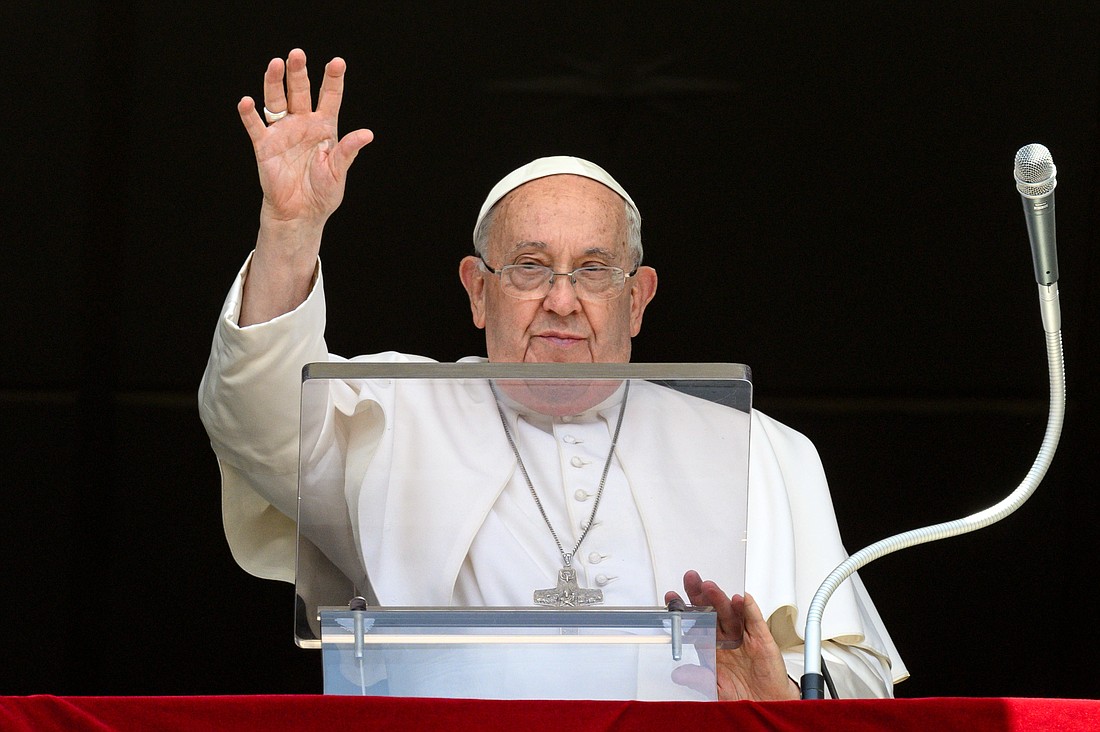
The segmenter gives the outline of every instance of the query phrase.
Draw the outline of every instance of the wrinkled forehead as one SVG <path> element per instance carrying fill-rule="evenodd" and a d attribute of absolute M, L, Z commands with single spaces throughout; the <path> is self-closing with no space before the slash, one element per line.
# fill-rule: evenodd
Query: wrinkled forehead
<path fill-rule="evenodd" d="M 558 175 L 576 175 L 599 182 L 616 193 L 637 213 L 637 207 L 629 195 L 617 181 L 602 168 L 594 163 L 580 158 L 568 156 L 551 156 L 537 159 L 511 172 L 493 187 L 482 206 L 473 230 L 473 236 L 476 243 L 477 234 L 483 220 L 494 205 L 512 191 L 526 183 L 549 176 Z"/>
<path fill-rule="evenodd" d="M 494 259 L 509 259 L 523 252 L 542 251 L 549 257 L 572 259 L 593 257 L 616 261 L 626 257 L 629 249 L 626 207 L 622 198 L 602 183 L 574 175 L 553 175 L 527 182 L 510 192 L 495 205 L 490 215 L 492 222 L 488 240 L 481 244 Z"/>

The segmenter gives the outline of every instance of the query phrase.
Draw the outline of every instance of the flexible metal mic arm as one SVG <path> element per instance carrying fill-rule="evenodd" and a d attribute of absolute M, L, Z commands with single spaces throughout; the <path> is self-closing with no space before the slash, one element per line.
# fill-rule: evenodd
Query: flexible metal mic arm
<path fill-rule="evenodd" d="M 873 544 L 851 556 L 831 573 L 820 586 L 811 603 L 807 616 L 805 632 L 805 665 L 801 683 L 802 699 L 824 699 L 821 650 L 821 622 L 826 603 L 840 584 L 863 566 L 885 555 L 910 547 L 978 530 L 1001 520 L 1015 511 L 1033 494 L 1049 468 L 1060 438 L 1065 408 L 1065 384 L 1061 336 L 1060 332 L 1046 333 L 1050 387 L 1050 408 L 1045 435 L 1037 457 L 1024 480 L 1009 496 L 993 506 L 964 518 L 901 533 Z"/>

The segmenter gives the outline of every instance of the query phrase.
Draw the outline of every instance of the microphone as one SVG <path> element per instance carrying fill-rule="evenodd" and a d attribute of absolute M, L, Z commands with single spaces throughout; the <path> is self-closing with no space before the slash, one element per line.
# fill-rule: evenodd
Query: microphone
<path fill-rule="evenodd" d="M 1014 175 L 1017 189 L 1021 195 L 1032 252 L 1036 281 L 1039 285 L 1048 285 L 1058 281 L 1058 270 L 1055 227 L 1055 205 L 1056 169 L 1049 150 L 1041 144 L 1029 144 L 1018 150 L 1015 159 Z"/>
<path fill-rule="evenodd" d="M 1058 300 L 1057 282 L 1059 277 L 1056 244 L 1055 221 L 1055 205 L 1056 169 L 1049 150 L 1041 144 L 1029 144 L 1019 150 L 1015 158 L 1014 175 L 1017 189 L 1021 196 L 1032 253 L 1034 271 L 1039 290 L 1044 329 L 1048 334 L 1060 331 L 1060 311 Z"/>

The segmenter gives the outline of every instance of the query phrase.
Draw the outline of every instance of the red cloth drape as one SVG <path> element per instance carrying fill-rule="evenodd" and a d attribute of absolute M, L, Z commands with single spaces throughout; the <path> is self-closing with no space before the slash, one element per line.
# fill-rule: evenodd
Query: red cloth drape
<path fill-rule="evenodd" d="M 841 729 L 849 731 L 963 730 L 973 732 L 988 730 L 1100 730 L 1100 701 L 1082 700 L 999 698 L 952 698 L 770 702 L 708 702 L 504 701 L 317 696 L 94 697 L 0 697 L 0 730 L 49 730 L 113 732 L 127 730 L 294 730 L 298 732 L 366 728 L 396 731 L 438 729 L 454 732 L 485 730 L 575 729 L 581 731 L 672 730 L 721 728 L 743 730 Z"/>

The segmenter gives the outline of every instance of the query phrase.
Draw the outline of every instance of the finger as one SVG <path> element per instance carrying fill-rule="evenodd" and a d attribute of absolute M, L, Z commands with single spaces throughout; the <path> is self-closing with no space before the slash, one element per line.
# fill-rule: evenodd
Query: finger
<path fill-rule="evenodd" d="M 258 144 L 267 128 L 257 112 L 255 101 L 250 97 L 245 96 L 241 99 L 237 106 L 238 112 L 245 128 L 254 146 Z"/>
<path fill-rule="evenodd" d="M 743 636 L 742 618 L 739 609 L 724 592 L 713 583 L 707 581 L 704 585 L 704 595 L 708 604 L 712 606 L 717 613 L 718 634 L 721 639 L 739 641 Z"/>
<path fill-rule="evenodd" d="M 701 605 L 702 594 L 701 593 L 703 581 L 698 573 L 694 570 L 690 570 L 685 573 L 683 581 L 684 588 L 688 595 L 693 605 Z"/>
<path fill-rule="evenodd" d="M 700 581 L 696 590 L 697 600 L 693 598 L 693 603 L 699 605 L 706 605 L 712 607 L 716 612 L 719 638 L 725 640 L 741 640 L 743 633 L 740 613 L 732 601 L 718 585 L 711 581 Z"/>
<path fill-rule="evenodd" d="M 693 605 L 698 606 L 710 606 L 719 611 L 729 604 L 729 599 L 721 589 L 712 581 L 704 581 L 696 571 L 690 571 L 685 574 L 684 581 L 684 587 Z"/>
<path fill-rule="evenodd" d="M 360 129 L 349 133 L 340 140 L 333 153 L 333 165 L 340 175 L 344 175 L 356 158 L 360 150 L 373 140 L 373 132 L 368 129 Z"/>
<path fill-rule="evenodd" d="M 264 79 L 264 105 L 270 112 L 277 113 L 287 110 L 287 102 L 284 87 L 285 62 L 279 57 L 271 60 L 265 72 Z"/>
<path fill-rule="evenodd" d="M 293 49 L 288 56 L 286 66 L 287 109 L 293 114 L 308 113 L 312 111 L 312 104 L 310 94 L 310 87 L 306 65 L 306 54 L 300 49 Z"/>
<path fill-rule="evenodd" d="M 696 571 L 690 570 L 684 575 L 684 586 L 694 606 L 709 606 L 714 609 L 718 626 L 717 631 L 719 640 L 741 643 L 744 637 L 742 599 L 740 596 L 729 597 L 714 581 L 704 581 Z"/>
<path fill-rule="evenodd" d="M 750 594 L 746 593 L 743 600 L 742 611 L 743 621 L 746 635 L 753 637 L 762 637 L 771 638 L 770 627 L 763 615 L 760 607 L 755 600 Z"/>
<path fill-rule="evenodd" d="M 344 85 L 344 77 L 346 70 L 346 62 L 338 57 L 331 60 L 325 67 L 325 73 L 319 93 L 317 105 L 317 111 L 335 119 L 338 115 L 342 100 Z"/>

